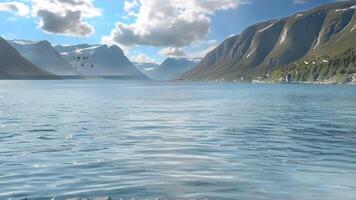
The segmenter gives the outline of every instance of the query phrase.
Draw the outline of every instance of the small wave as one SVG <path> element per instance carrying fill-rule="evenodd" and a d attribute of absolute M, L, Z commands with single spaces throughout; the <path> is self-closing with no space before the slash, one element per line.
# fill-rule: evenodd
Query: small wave
<path fill-rule="evenodd" d="M 41 136 L 37 137 L 38 139 L 45 140 L 53 140 L 55 139 L 50 137 L 44 136 Z"/>
<path fill-rule="evenodd" d="M 36 132 L 55 132 L 58 130 L 52 129 L 32 129 L 34 130 L 29 130 L 27 131 L 31 133 Z"/>

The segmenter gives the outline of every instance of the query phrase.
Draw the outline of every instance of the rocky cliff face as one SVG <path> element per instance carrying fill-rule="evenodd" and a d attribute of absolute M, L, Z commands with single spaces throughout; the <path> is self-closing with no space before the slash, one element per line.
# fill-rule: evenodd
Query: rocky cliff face
<path fill-rule="evenodd" d="M 309 65 L 308 69 L 318 64 L 313 60 L 329 57 L 330 60 L 356 48 L 356 17 L 355 12 L 356 6 L 356 0 L 340 2 L 329 4 L 301 13 L 297 13 L 294 15 L 286 18 L 260 23 L 249 27 L 239 35 L 228 38 L 224 41 L 204 58 L 197 67 L 184 74 L 181 78 L 192 80 L 212 80 L 221 79 L 229 81 L 236 80 L 253 80 L 257 78 L 268 79 L 269 74 L 276 70 L 294 65 L 298 67 L 297 62 L 301 65 Z M 352 71 L 356 64 L 351 60 L 347 64 L 346 70 Z M 324 77 L 330 79 L 333 77 Z M 323 64 L 322 60 L 319 64 Z"/>

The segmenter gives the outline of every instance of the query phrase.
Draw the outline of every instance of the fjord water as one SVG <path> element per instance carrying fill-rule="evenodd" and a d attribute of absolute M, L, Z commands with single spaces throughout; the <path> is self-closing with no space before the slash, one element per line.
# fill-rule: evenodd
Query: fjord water
<path fill-rule="evenodd" d="M 68 80 L 64 81 L 0 81 L 0 199 L 18 199 L 26 197 L 30 199 L 61 199 L 75 197 L 110 196 L 114 199 L 265 199 L 352 200 L 356 195 L 356 87 L 345 85 L 276 85 L 185 83 L 135 82 L 111 80 Z"/>

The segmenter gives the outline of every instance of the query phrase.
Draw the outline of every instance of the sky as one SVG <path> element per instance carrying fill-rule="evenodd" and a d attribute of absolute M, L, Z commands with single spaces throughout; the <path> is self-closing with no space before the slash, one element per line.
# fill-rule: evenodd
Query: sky
<path fill-rule="evenodd" d="M 0 0 L 0 35 L 6 39 L 47 40 L 54 44 L 71 45 L 84 43 L 91 44 L 100 44 L 117 45 L 121 47 L 132 61 L 141 62 L 153 62 L 160 63 L 167 57 L 202 57 L 214 48 L 227 37 L 239 34 L 247 27 L 258 22 L 284 17 L 336 0 L 18 0 L 14 1 L 8 0 Z"/>

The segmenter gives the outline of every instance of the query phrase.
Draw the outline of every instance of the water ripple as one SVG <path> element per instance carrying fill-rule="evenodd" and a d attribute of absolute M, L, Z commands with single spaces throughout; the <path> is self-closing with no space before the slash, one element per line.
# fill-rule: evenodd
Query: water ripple
<path fill-rule="evenodd" d="M 48 82 L 42 81 L 27 82 L 18 81 L 1 88 L 0 109 L 0 199 L 41 199 L 101 196 L 111 196 L 115 199 L 156 199 L 269 199 L 353 200 L 356 195 L 356 122 L 356 88 L 347 86 L 324 86 L 320 89 L 306 85 L 260 85 L 242 84 L 162 83 L 88 80 L 80 83 L 68 80 Z"/>

